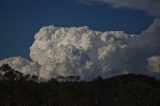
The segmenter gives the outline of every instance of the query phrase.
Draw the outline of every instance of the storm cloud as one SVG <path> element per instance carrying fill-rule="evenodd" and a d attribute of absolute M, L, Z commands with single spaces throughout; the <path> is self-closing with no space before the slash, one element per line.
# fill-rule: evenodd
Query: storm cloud
<path fill-rule="evenodd" d="M 113 76 L 113 73 L 116 74 L 110 70 L 109 59 L 112 55 L 124 48 L 132 41 L 136 39 L 136 36 L 127 34 L 121 31 L 107 31 L 105 32 L 95 31 L 86 26 L 82 27 L 65 27 L 45 26 L 47 27 L 42 27 L 35 35 L 35 40 L 33 44 L 30 49 L 30 56 L 33 62 L 31 62 L 25 59 L 19 57 L 15 57 L 7 59 L 0 61 L 0 65 L 7 63 L 8 64 L 15 69 L 20 71 L 26 74 L 30 73 L 36 75 L 41 79 L 47 80 L 53 77 L 54 78 L 60 75 L 63 76 L 77 75 L 81 77 L 81 79 L 88 80 L 90 80 L 100 75 L 106 78 L 107 77 Z M 122 70 L 121 74 L 125 73 Z"/>

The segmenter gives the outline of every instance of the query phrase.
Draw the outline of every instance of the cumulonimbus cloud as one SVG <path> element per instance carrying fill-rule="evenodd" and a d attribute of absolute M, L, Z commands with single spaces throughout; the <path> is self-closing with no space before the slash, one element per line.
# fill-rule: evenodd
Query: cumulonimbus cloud
<path fill-rule="evenodd" d="M 20 57 L 14 57 L 6 59 L 0 61 L 0 66 L 4 64 L 9 64 L 13 68 L 25 74 L 38 75 L 39 79 L 48 80 L 51 78 L 54 78 L 58 76 L 69 76 L 74 75 L 79 76 L 84 80 L 89 80 L 94 78 L 100 75 L 105 78 L 113 76 L 118 74 L 131 73 L 154 73 L 158 71 L 154 71 L 149 70 L 147 62 L 148 58 L 152 57 L 160 54 L 160 49 L 159 51 L 160 45 L 159 43 L 160 39 L 159 33 L 160 23 L 159 25 L 160 20 L 158 18 L 146 31 L 142 32 L 140 36 L 132 35 L 127 34 L 122 31 L 105 31 L 107 32 L 94 31 L 88 27 L 84 26 L 85 27 L 60 27 L 50 26 L 42 27 L 35 35 L 35 40 L 33 44 L 30 49 L 30 56 L 33 61 L 29 61 Z"/>
<path fill-rule="evenodd" d="M 83 27 L 63 27 L 47 26 L 42 28 L 41 28 L 39 32 L 35 34 L 35 40 L 33 44 L 30 49 L 30 56 L 33 62 L 29 62 L 29 61 L 22 58 L 18 57 L 11 58 L 0 61 L 0 65 L 7 63 L 12 67 L 15 69 L 20 71 L 24 73 L 30 73 L 38 75 L 40 79 L 49 79 L 53 77 L 54 78 L 59 75 L 64 76 L 77 75 L 81 77 L 81 79 L 89 80 L 96 77 L 100 75 L 104 77 L 107 77 L 118 74 L 111 71 L 110 68 L 109 64 L 107 60 L 114 54 L 121 49 L 126 47 L 129 43 L 130 42 L 136 39 L 136 35 L 129 35 L 121 31 L 110 31 L 106 32 L 94 31 L 90 29 L 91 28 L 85 26 Z M 125 72 L 121 72 L 119 73 L 123 73 Z"/>
<path fill-rule="evenodd" d="M 81 76 L 82 79 L 91 79 L 99 75 L 101 75 L 105 77 L 110 75 L 108 71 L 109 66 L 106 60 L 113 54 L 126 46 L 130 41 L 134 40 L 135 37 L 133 35 L 129 35 L 121 31 L 114 31 L 106 32 L 94 31 L 92 30 L 88 27 L 71 27 L 69 28 L 65 27 L 61 27 L 47 26 L 49 27 L 44 27 L 40 29 L 40 30 L 35 36 L 35 41 L 32 46 L 30 50 L 31 50 L 30 55 L 32 60 L 38 62 L 44 68 L 39 71 L 39 76 L 42 77 L 46 76 L 49 77 L 54 77 L 58 75 L 66 76 L 71 75 L 77 75 Z"/>

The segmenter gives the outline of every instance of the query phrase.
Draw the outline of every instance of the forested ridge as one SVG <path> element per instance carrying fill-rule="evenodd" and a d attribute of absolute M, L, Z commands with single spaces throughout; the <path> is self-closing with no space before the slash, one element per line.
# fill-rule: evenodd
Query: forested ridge
<path fill-rule="evenodd" d="M 8 65 L 6 64 L 0 67 L 0 106 L 160 106 L 160 82 L 154 78 L 149 76 L 132 74 L 121 75 L 106 79 L 99 77 L 96 78 L 91 81 L 85 82 L 87 81 L 78 81 L 79 77 L 71 76 L 67 79 L 64 77 L 60 77 L 66 79 L 65 81 L 57 81 L 57 79 L 52 79 L 47 82 L 38 82 L 37 76 L 24 75 L 18 71 L 13 69 Z"/>

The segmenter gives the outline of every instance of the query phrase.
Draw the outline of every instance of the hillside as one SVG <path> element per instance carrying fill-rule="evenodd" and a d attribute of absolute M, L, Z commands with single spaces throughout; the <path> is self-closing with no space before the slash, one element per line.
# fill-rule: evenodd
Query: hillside
<path fill-rule="evenodd" d="M 137 75 L 133 74 L 123 75 L 116 76 L 108 79 L 103 79 L 99 77 L 88 82 L 71 80 L 59 82 L 55 79 L 53 79 L 47 82 L 37 82 L 37 80 L 36 76 L 23 75 L 23 74 L 17 71 L 16 71 L 7 65 L 3 65 L 0 69 L 0 106 L 159 106 L 160 104 L 160 82 L 153 78 L 148 76 L 142 75 Z"/>

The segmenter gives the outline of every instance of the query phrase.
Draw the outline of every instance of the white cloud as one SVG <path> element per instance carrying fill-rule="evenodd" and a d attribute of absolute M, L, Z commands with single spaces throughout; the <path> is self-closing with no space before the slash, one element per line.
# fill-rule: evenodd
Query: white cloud
<path fill-rule="evenodd" d="M 116 31 L 104 32 L 94 31 L 87 27 L 73 27 L 69 28 L 65 27 L 60 27 L 48 26 L 40 29 L 40 30 L 35 36 L 35 41 L 30 49 L 31 50 L 30 55 L 33 61 L 35 61 L 42 65 L 43 69 L 41 69 L 39 73 L 40 77 L 55 77 L 58 75 L 68 76 L 69 75 L 80 75 L 82 79 L 88 79 L 93 78 L 99 75 L 107 76 L 107 68 L 109 67 L 106 61 L 106 59 L 110 57 L 110 55 L 111 55 L 116 52 L 120 49 L 125 47 L 128 43 L 134 39 L 135 38 L 121 31 Z"/>
<path fill-rule="evenodd" d="M 147 59 L 148 63 L 148 68 L 152 73 L 152 71 L 155 72 L 159 73 L 160 71 L 160 56 L 153 56 Z"/>
<path fill-rule="evenodd" d="M 39 32 L 35 34 L 35 40 L 33 44 L 30 49 L 30 56 L 33 62 L 24 59 L 19 57 L 15 57 L 7 59 L 0 61 L 0 65 L 7 63 L 12 67 L 15 69 L 21 71 L 19 72 L 34 74 L 38 75 L 40 79 L 44 79 L 47 80 L 51 78 L 51 77 L 55 77 L 59 75 L 67 76 L 72 75 L 77 75 L 81 76 L 82 79 L 89 80 L 100 75 L 104 77 L 108 77 L 113 75 L 114 72 L 110 72 L 110 67 L 108 62 L 108 58 L 115 53 L 126 46 L 128 43 L 132 41 L 135 37 L 127 34 L 121 31 L 110 31 L 106 32 L 94 31 L 90 29 L 91 28 L 85 26 L 83 27 L 61 27 L 47 26 L 42 28 L 41 28 Z"/>
<path fill-rule="evenodd" d="M 107 4 L 112 6 L 116 8 L 123 7 L 125 7 L 138 10 L 142 10 L 147 12 L 154 16 L 159 17 L 160 15 L 160 0 L 76 0 L 82 3 L 91 4 L 95 3 L 96 2 L 106 3 Z"/>
<path fill-rule="evenodd" d="M 108 31 L 104 32 L 96 31 L 91 30 L 90 28 L 85 26 L 83 27 L 60 27 L 50 26 L 42 27 L 39 32 L 35 33 L 35 40 L 33 44 L 30 49 L 30 56 L 32 61 L 27 60 L 20 57 L 14 57 L 6 59 L 0 61 L 0 66 L 7 63 L 13 68 L 25 74 L 38 75 L 39 78 L 43 80 L 47 80 L 53 77 L 55 78 L 60 75 L 65 76 L 75 75 L 81 76 L 81 79 L 85 80 L 89 80 L 100 75 L 104 77 L 110 77 L 118 74 L 131 73 L 131 72 L 136 73 L 146 73 L 150 74 L 158 71 L 150 70 L 151 66 L 155 66 L 154 64 L 158 64 L 156 60 L 153 65 L 149 63 L 156 59 L 147 59 L 155 55 L 160 55 L 160 49 L 159 51 L 160 46 L 159 42 L 160 40 L 159 31 L 159 19 L 157 19 L 147 30 L 141 33 L 140 37 L 133 35 L 129 35 L 121 31 Z M 145 63 L 148 61 L 149 65 Z M 157 69 L 156 67 L 151 69 Z"/>
<path fill-rule="evenodd" d="M 21 72 L 25 74 L 36 75 L 38 75 L 40 66 L 37 62 L 32 62 L 21 57 L 10 57 L 12 58 L 8 58 L 0 61 L 0 66 L 2 66 L 4 64 L 9 64 L 12 68 Z"/>

